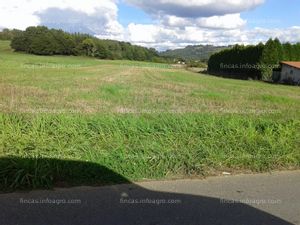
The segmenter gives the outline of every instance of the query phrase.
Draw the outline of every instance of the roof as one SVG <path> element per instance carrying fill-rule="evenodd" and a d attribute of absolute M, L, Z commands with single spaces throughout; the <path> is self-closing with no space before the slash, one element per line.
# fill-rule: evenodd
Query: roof
<path fill-rule="evenodd" d="M 283 64 L 293 67 L 300 69 L 300 61 L 282 61 L 281 64 Z"/>

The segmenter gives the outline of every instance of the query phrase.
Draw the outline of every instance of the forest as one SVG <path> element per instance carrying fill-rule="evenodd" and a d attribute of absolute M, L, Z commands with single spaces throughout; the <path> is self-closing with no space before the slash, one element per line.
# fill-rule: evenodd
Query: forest
<path fill-rule="evenodd" d="M 300 61 L 300 43 L 294 44 L 288 43 L 282 43 L 276 38 L 274 39 L 270 39 L 264 44 L 260 43 L 256 45 L 250 45 L 246 46 L 242 45 L 236 45 L 230 49 L 226 49 L 212 55 L 208 62 L 208 73 L 216 75 L 226 77 L 241 79 L 250 79 L 248 78 L 263 80 L 272 80 L 272 70 L 278 70 L 280 66 L 280 61 Z"/>
<path fill-rule="evenodd" d="M 41 55 L 81 55 L 95 57 L 101 59 L 122 59 L 142 61 L 149 61 L 158 62 L 162 60 L 158 55 L 156 50 L 130 44 L 131 43 L 111 40 L 102 40 L 88 34 L 74 33 L 68 33 L 61 30 L 53 29 L 49 29 L 44 26 L 38 26 L 36 27 L 28 27 L 25 31 L 4 29 L 0 34 L 0 40 L 11 40 L 11 47 L 16 51 L 20 51 L 32 54 Z"/>

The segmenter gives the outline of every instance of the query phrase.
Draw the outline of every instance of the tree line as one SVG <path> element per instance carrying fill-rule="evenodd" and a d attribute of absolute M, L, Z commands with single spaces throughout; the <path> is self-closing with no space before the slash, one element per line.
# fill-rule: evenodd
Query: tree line
<path fill-rule="evenodd" d="M 230 49 L 226 49 L 214 54 L 209 58 L 208 65 L 208 72 L 212 74 L 227 77 L 242 79 L 246 79 L 250 78 L 255 79 L 271 80 L 273 70 L 278 69 L 280 65 L 280 61 L 300 61 L 300 43 L 294 44 L 288 43 L 282 43 L 276 38 L 274 39 L 270 39 L 264 44 L 260 43 L 256 45 L 245 46 L 243 45 L 236 45 Z"/>
<path fill-rule="evenodd" d="M 17 33 L 21 32 L 21 30 L 14 29 L 10 30 L 6 28 L 1 31 L 0 32 L 0 40 L 12 40 L 13 38 Z"/>
<path fill-rule="evenodd" d="M 11 47 L 16 51 L 20 51 L 32 54 L 43 55 L 79 55 L 95 57 L 101 59 L 122 59 L 142 61 L 148 61 L 159 62 L 164 60 L 158 55 L 158 52 L 153 48 L 147 48 L 130 44 L 131 43 L 111 40 L 102 40 L 88 34 L 74 33 L 69 33 L 56 29 L 49 29 L 44 26 L 38 26 L 36 27 L 28 27 L 25 31 L 15 30 L 8 30 L 6 29 L 0 32 L 0 38 L 4 39 L 11 40 Z"/>

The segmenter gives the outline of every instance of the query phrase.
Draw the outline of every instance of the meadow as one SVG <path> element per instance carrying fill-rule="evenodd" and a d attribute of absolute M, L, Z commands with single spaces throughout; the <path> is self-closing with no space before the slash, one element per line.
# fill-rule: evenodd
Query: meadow
<path fill-rule="evenodd" d="M 54 164 L 52 159 L 88 162 L 106 167 L 131 180 L 164 179 L 211 175 L 218 174 L 223 171 L 238 172 L 255 172 L 283 169 L 295 169 L 300 167 L 300 103 L 300 87 L 277 85 L 256 81 L 248 81 L 225 79 L 192 72 L 170 65 L 144 62 L 99 60 L 94 58 L 65 56 L 39 56 L 13 52 L 6 41 L 0 41 L 0 141 L 0 185 L 1 189 L 50 187 L 59 181 L 66 181 L 71 184 L 100 184 L 99 177 L 84 173 L 75 179 L 74 172 L 63 176 L 64 164 Z M 29 159 L 18 162 L 17 158 Z M 39 159 L 45 160 L 42 164 Z"/>

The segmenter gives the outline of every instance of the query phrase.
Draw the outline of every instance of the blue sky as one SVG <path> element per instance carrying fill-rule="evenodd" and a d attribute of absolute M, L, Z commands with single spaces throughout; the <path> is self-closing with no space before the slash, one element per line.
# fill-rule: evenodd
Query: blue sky
<path fill-rule="evenodd" d="M 123 2 L 120 2 L 118 5 L 118 10 L 119 8 L 118 15 L 118 19 L 120 23 L 124 26 L 128 26 L 131 23 L 138 23 L 149 24 L 153 23 L 153 20 L 150 15 L 146 14 L 143 10 L 140 9 L 131 5 L 127 4 Z"/>
<path fill-rule="evenodd" d="M 268 28 L 285 28 L 293 26 L 300 26 L 300 1 L 296 0 L 266 0 L 265 3 L 253 10 L 246 12 L 241 13 L 241 17 L 248 21 L 247 26 L 250 28 L 257 26 Z"/>
<path fill-rule="evenodd" d="M 226 45 L 233 44 L 254 44 L 268 39 L 277 37 L 283 42 L 300 42 L 300 0 L 183 0 L 94 0 L 0 0 L 0 28 L 15 28 L 24 30 L 29 26 L 45 25 L 54 28 L 63 29 L 70 32 L 84 32 L 92 34 L 100 38 L 113 39 L 154 48 L 161 50 L 179 48 L 187 45 L 200 44 Z"/>

